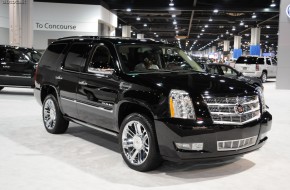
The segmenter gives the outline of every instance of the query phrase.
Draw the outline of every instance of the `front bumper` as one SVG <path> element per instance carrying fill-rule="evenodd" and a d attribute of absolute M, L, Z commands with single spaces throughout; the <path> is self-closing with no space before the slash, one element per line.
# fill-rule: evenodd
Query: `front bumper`
<path fill-rule="evenodd" d="M 219 125 L 203 126 L 191 126 L 178 124 L 169 120 L 155 120 L 156 131 L 160 154 L 164 159 L 172 161 L 189 161 L 223 159 L 227 159 L 231 157 L 237 157 L 255 150 L 258 149 L 264 145 L 268 138 L 269 137 L 261 136 L 271 129 L 272 121 L 272 117 L 270 113 L 266 112 L 259 121 L 255 121 L 241 126 Z M 217 151 L 217 141 L 224 141 L 249 138 L 254 136 L 258 136 L 256 143 L 252 146 L 243 149 L 228 151 Z M 175 145 L 175 143 L 204 143 L 203 150 L 199 151 L 187 151 L 178 149 Z"/>

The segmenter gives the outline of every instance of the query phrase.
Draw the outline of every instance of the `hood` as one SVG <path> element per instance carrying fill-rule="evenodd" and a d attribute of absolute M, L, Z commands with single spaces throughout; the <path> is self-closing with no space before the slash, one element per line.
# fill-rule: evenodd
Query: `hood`
<path fill-rule="evenodd" d="M 160 73 L 147 73 L 141 74 L 127 75 L 127 82 L 140 85 L 145 86 L 152 89 L 158 89 L 164 91 L 162 92 L 168 94 L 171 89 L 177 89 L 186 91 L 192 94 L 228 96 L 233 94 L 234 96 L 241 95 L 254 94 L 255 87 L 248 83 L 242 81 L 229 78 L 221 76 L 213 75 L 207 73 L 189 72 L 168 72 Z"/>

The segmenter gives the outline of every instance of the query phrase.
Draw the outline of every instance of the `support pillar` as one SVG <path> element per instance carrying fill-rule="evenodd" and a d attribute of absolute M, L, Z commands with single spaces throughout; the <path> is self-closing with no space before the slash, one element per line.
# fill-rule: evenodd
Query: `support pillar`
<path fill-rule="evenodd" d="M 144 34 L 137 34 L 137 39 L 144 39 Z"/>
<path fill-rule="evenodd" d="M 252 28 L 251 31 L 251 42 L 250 51 L 250 55 L 255 55 L 260 56 L 260 40 L 261 32 L 261 28 Z"/>
<path fill-rule="evenodd" d="M 230 51 L 230 41 L 228 40 L 224 40 L 224 52 L 226 52 Z"/>
<path fill-rule="evenodd" d="M 234 59 L 238 59 L 242 54 L 241 43 L 241 36 L 234 36 L 234 46 L 233 57 Z"/>
<path fill-rule="evenodd" d="M 122 37 L 131 37 L 131 26 L 122 26 Z"/>
<path fill-rule="evenodd" d="M 10 45 L 17 46 L 32 48 L 33 44 L 33 32 L 32 21 L 33 1 L 31 0 L 28 1 L 20 0 L 21 3 L 13 3 L 9 4 L 9 23 L 10 29 L 9 33 Z"/>

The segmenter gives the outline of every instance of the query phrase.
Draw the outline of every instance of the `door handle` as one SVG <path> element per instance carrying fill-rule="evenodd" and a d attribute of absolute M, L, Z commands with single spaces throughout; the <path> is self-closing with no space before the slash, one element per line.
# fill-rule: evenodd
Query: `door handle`
<path fill-rule="evenodd" d="M 78 84 L 84 86 L 88 85 L 86 81 L 79 81 Z"/>
<path fill-rule="evenodd" d="M 55 79 L 58 80 L 62 80 L 63 79 L 62 76 L 56 76 Z"/>

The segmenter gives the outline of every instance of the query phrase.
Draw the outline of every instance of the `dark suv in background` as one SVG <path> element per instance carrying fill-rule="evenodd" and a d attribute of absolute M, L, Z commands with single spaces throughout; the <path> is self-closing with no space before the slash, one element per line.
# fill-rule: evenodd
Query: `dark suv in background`
<path fill-rule="evenodd" d="M 41 53 L 33 49 L 12 46 L 0 45 L 0 91 L 5 87 L 34 87 L 34 82 L 33 78 L 36 66 L 41 57 Z"/>
<path fill-rule="evenodd" d="M 66 132 L 70 121 L 96 129 L 119 138 L 120 150 L 123 158 L 129 167 L 139 171 L 146 171 L 156 168 L 163 159 L 174 161 L 187 161 L 217 159 L 225 159 L 242 155 L 260 148 L 267 139 L 267 132 L 271 129 L 272 116 L 266 109 L 262 88 L 245 82 L 217 75 L 206 73 L 184 52 L 178 48 L 150 40 L 123 39 L 118 38 L 80 37 L 69 37 L 57 40 L 48 47 L 41 59 L 36 73 L 35 88 L 35 96 L 38 102 L 42 105 L 44 126 L 49 133 L 57 134 Z M 172 56 L 179 56 L 178 61 L 169 58 Z"/>

